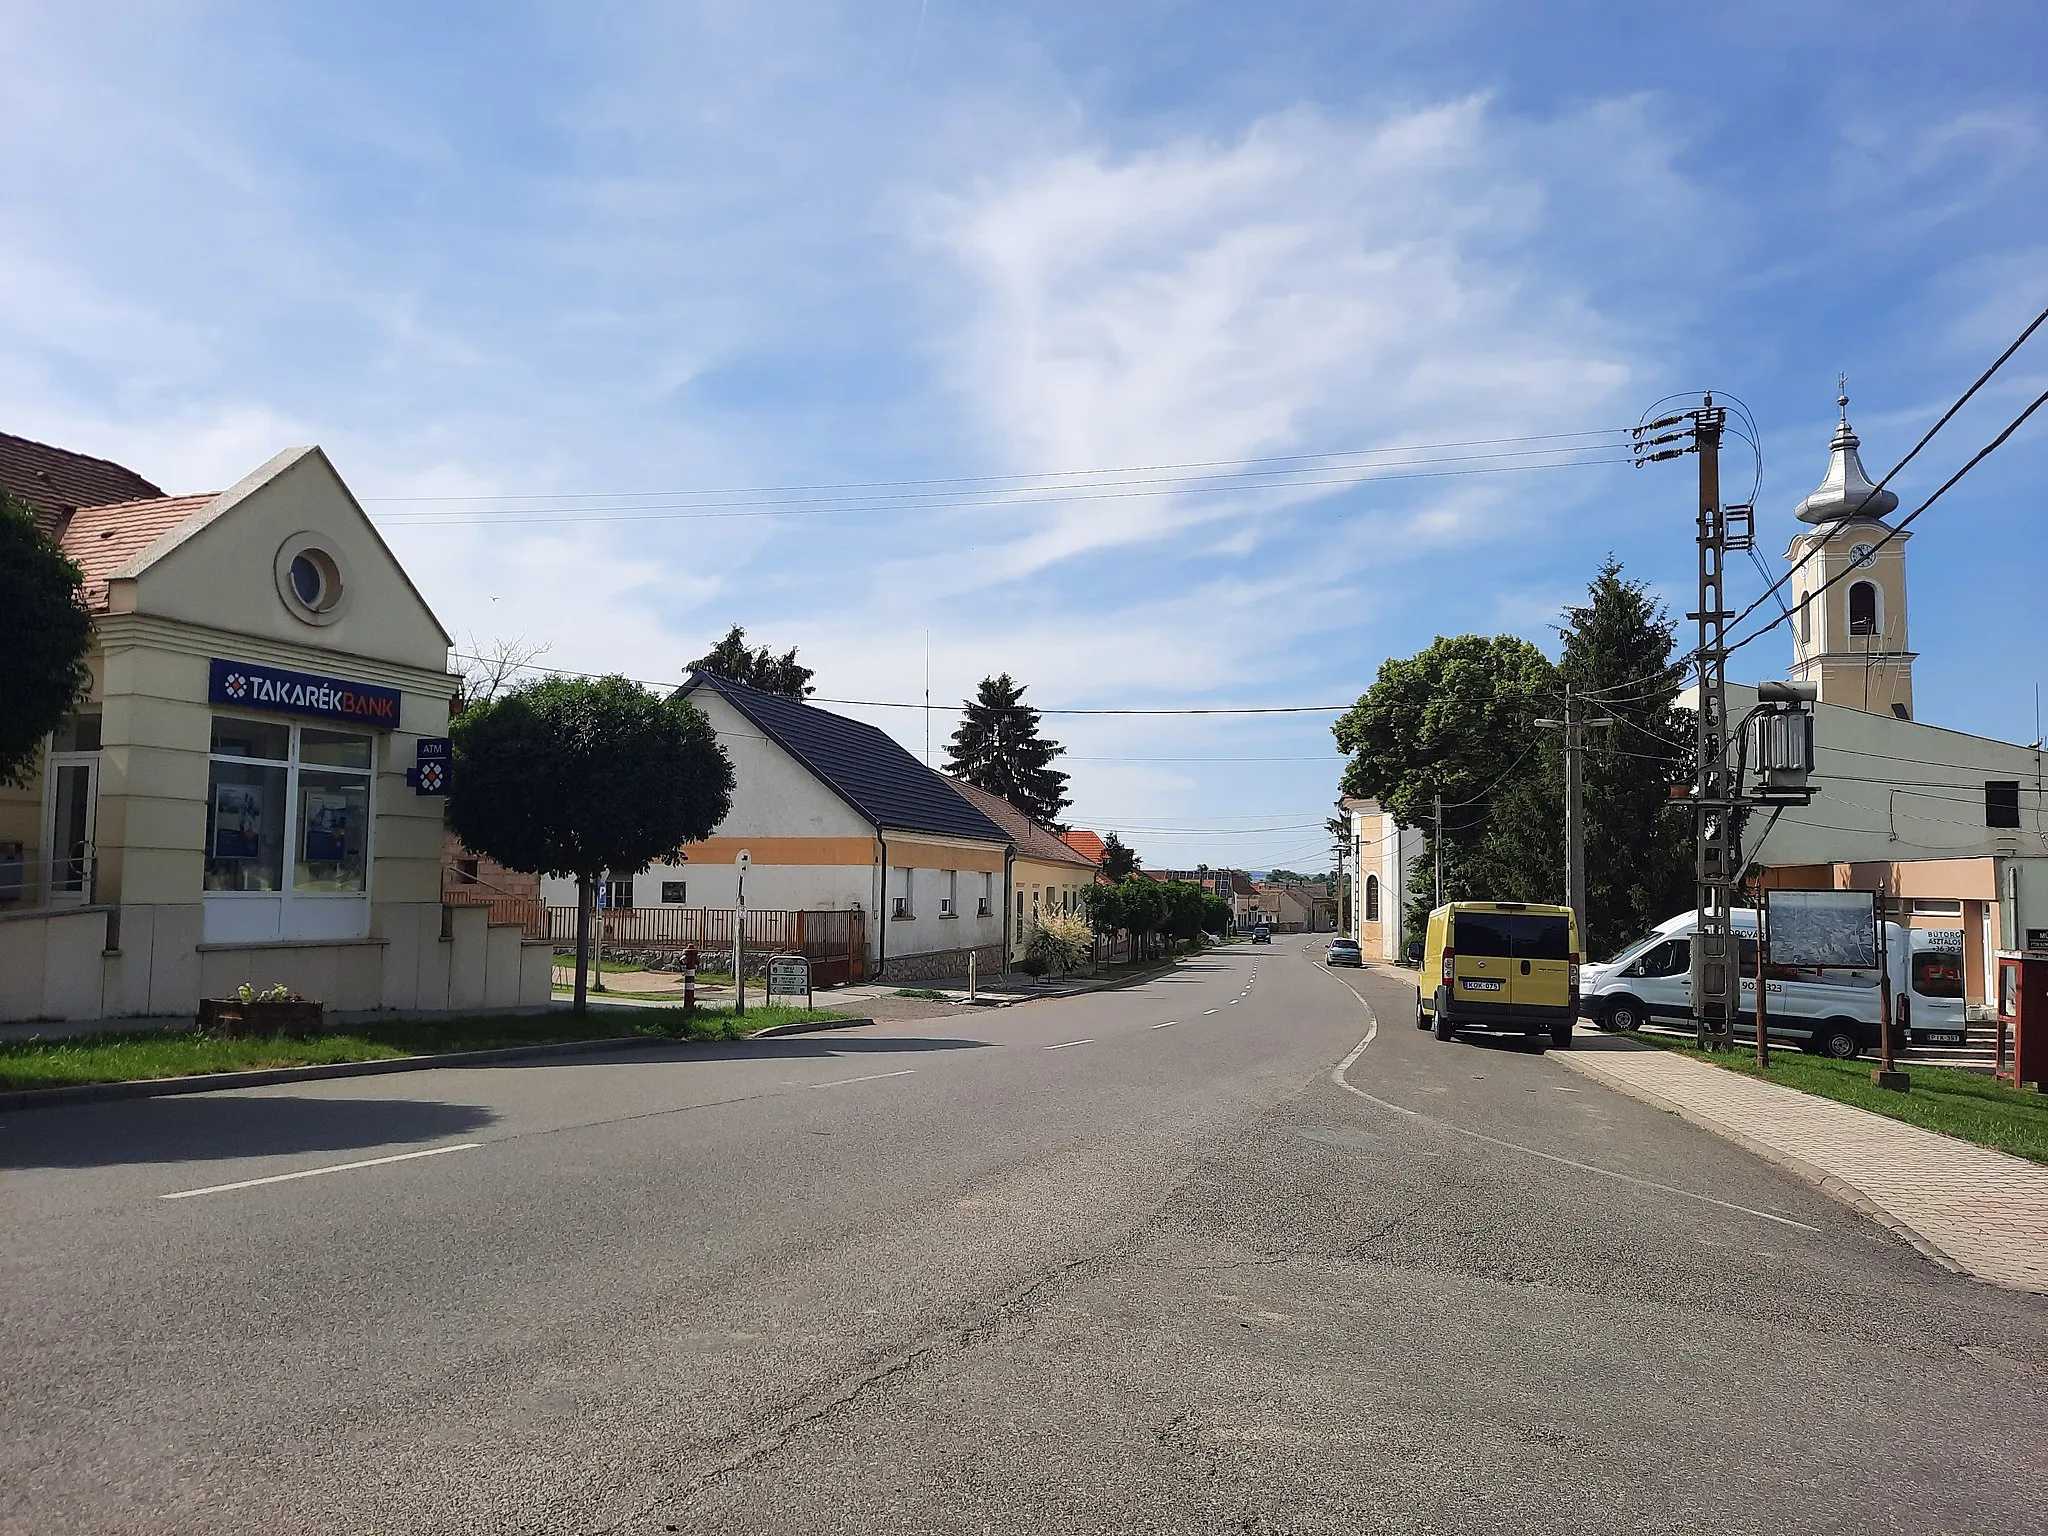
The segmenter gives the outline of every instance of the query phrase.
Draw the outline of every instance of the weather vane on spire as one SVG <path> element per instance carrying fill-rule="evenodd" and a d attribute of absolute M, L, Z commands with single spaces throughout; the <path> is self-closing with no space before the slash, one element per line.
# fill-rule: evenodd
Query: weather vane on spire
<path fill-rule="evenodd" d="M 1841 411 L 1842 422 L 1846 425 L 1846 409 L 1848 402 L 1848 398 L 1846 390 L 1846 372 L 1838 372 L 1838 405 Z"/>

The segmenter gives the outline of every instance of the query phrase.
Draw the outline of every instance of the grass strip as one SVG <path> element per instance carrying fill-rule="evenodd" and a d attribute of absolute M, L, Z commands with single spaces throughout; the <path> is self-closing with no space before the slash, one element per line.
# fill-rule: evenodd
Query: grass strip
<path fill-rule="evenodd" d="M 1742 1074 L 1766 1080 L 2041 1163 L 2048 1163 L 2048 1094 L 2014 1090 L 1980 1073 L 1901 1060 L 1899 1066 L 1911 1074 L 1912 1089 L 1903 1093 L 1879 1088 L 1872 1082 L 1870 1061 L 1838 1061 L 1774 1047 L 1769 1072 L 1759 1071 L 1750 1047 L 1722 1053 L 1703 1052 L 1691 1043 L 1668 1036 L 1637 1034 L 1630 1038 Z"/>
<path fill-rule="evenodd" d="M 700 1009 L 687 1028 L 680 1010 L 605 1011 L 578 1016 L 564 1012 L 429 1019 L 399 1019 L 352 1024 L 330 1033 L 301 1037 L 235 1038 L 206 1035 L 196 1031 L 111 1033 L 81 1037 L 0 1042 L 0 1089 L 17 1090 L 362 1061 L 615 1038 L 737 1039 L 773 1025 L 837 1020 L 847 1014 L 782 1006 L 750 1007 L 741 1021 L 727 1009 Z"/>

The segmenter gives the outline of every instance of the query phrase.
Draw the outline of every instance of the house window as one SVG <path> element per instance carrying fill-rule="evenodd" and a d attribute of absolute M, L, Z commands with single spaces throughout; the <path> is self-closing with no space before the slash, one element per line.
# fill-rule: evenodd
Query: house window
<path fill-rule="evenodd" d="M 660 902 L 665 905 L 687 905 L 687 881 L 662 880 Z"/>
<path fill-rule="evenodd" d="M 632 876 L 614 876 L 607 881 L 608 908 L 615 910 L 628 910 L 634 907 L 634 884 Z"/>
<path fill-rule="evenodd" d="M 480 870 L 479 860 L 474 858 L 457 859 L 453 864 L 454 882 L 457 886 L 479 884 Z"/>
<path fill-rule="evenodd" d="M 977 915 L 984 918 L 992 915 L 993 883 L 993 873 L 983 872 L 981 876 L 981 890 Z"/>
<path fill-rule="evenodd" d="M 902 867 L 897 871 L 899 887 L 893 898 L 891 909 L 892 917 L 907 919 L 913 917 L 912 902 L 912 870 L 908 867 Z"/>
<path fill-rule="evenodd" d="M 957 896 L 958 872 L 954 870 L 944 870 L 940 872 L 939 916 L 944 917 L 957 917 Z"/>
<path fill-rule="evenodd" d="M 363 893 L 367 886 L 373 747 L 372 737 L 314 727 L 216 716 L 212 723 L 203 890 L 218 893 L 291 891 L 310 895 Z"/>
<path fill-rule="evenodd" d="M 2017 828 L 2021 826 L 2019 800 L 2019 781 L 1985 781 L 1984 788 L 1986 826 L 1996 828 Z"/>
<path fill-rule="evenodd" d="M 1860 581 L 1851 585 L 1849 593 L 1849 631 L 1851 635 L 1875 636 L 1879 630 L 1878 607 L 1878 590 L 1875 584 L 1867 581 Z"/>
<path fill-rule="evenodd" d="M 1380 922 L 1380 895 L 1379 882 L 1376 874 L 1368 874 L 1365 885 L 1364 902 L 1364 922 Z"/>

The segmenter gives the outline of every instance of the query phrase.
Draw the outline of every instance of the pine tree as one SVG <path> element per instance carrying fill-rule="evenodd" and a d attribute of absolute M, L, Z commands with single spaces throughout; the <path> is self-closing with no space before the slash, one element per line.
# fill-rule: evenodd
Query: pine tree
<path fill-rule="evenodd" d="M 813 670 L 799 664 L 795 646 L 778 657 L 765 645 L 752 649 L 745 644 L 746 629 L 736 623 L 707 654 L 687 664 L 685 671 L 702 671 L 764 691 L 799 700 L 813 694 Z"/>
<path fill-rule="evenodd" d="M 965 701 L 962 721 L 949 742 L 947 771 L 1001 797 L 1040 824 L 1062 831 L 1059 816 L 1071 802 L 1065 787 L 1069 776 L 1049 766 L 1065 749 L 1039 735 L 1040 713 L 1022 702 L 1025 687 L 1006 674 L 982 680 L 975 697 Z"/>
<path fill-rule="evenodd" d="M 1114 831 L 1103 839 L 1103 856 L 1099 866 L 1102 873 L 1111 881 L 1119 884 L 1137 872 L 1141 862 L 1134 851 L 1124 844 Z"/>
<path fill-rule="evenodd" d="M 1587 949 L 1594 956 L 1606 956 L 1693 902 L 1690 818 L 1671 812 L 1667 785 L 1692 776 L 1687 717 L 1674 708 L 1683 670 L 1671 663 L 1676 634 L 1666 610 L 1610 556 L 1588 587 L 1588 602 L 1566 608 L 1559 671 L 1564 682 L 1589 698 L 1587 714 L 1617 717 L 1617 724 L 1589 734 L 1583 774 L 1586 813 Z"/>

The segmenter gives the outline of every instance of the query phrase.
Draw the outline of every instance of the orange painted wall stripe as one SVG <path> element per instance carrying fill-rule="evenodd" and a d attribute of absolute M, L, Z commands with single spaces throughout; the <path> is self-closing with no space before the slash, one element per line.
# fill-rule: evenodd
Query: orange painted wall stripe
<path fill-rule="evenodd" d="M 755 865 L 800 866 L 874 867 L 879 849 L 873 838 L 843 837 L 715 837 L 686 847 L 686 862 L 709 865 L 731 864 L 741 849 L 748 849 Z"/>

